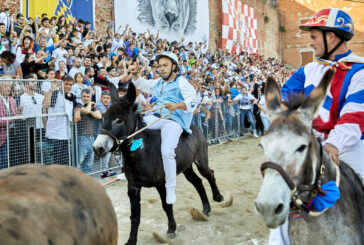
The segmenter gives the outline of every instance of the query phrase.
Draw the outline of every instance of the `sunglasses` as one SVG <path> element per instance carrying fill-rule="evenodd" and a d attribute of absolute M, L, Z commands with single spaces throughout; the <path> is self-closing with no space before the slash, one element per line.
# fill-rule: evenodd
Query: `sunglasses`
<path fill-rule="evenodd" d="M 32 97 L 31 97 L 34 105 L 38 103 L 36 101 L 33 95 Z"/>

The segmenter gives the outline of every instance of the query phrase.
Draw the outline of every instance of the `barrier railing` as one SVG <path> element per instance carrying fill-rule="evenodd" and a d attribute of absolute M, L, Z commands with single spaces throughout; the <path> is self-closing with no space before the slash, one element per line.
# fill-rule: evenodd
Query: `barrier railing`
<path fill-rule="evenodd" d="M 94 118 L 88 114 L 81 113 L 81 121 L 75 123 L 73 119 L 74 110 L 63 94 L 64 89 L 61 81 L 29 80 L 0 80 L 0 169 L 27 163 L 38 163 L 46 165 L 55 164 L 63 164 L 75 167 L 89 174 L 95 174 L 114 169 L 120 169 L 122 162 L 120 155 L 111 153 L 101 158 L 94 156 L 92 145 L 101 127 L 101 119 Z M 210 145 L 224 142 L 228 140 L 240 137 L 242 133 L 247 132 L 240 121 L 240 112 L 237 104 L 225 102 L 221 100 L 212 100 L 211 105 L 200 105 L 193 117 L 193 123 L 200 128 Z"/>

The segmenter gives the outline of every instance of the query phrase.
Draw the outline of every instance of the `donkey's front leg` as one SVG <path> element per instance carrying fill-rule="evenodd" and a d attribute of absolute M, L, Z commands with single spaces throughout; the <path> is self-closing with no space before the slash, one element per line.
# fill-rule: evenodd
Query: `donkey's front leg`
<path fill-rule="evenodd" d="M 131 212 L 131 217 L 130 215 L 131 223 L 131 229 L 129 239 L 126 245 L 136 245 L 137 241 L 138 228 L 140 223 L 140 211 L 141 213 L 140 206 L 140 194 L 141 188 L 133 185 L 128 185 L 128 195 L 130 200 Z"/>
<path fill-rule="evenodd" d="M 168 227 L 167 236 L 170 238 L 175 238 L 176 234 L 175 232 L 176 230 L 176 224 L 173 213 L 173 205 L 171 204 L 167 204 L 166 201 L 166 190 L 164 186 L 158 186 L 160 187 L 156 187 L 160 196 L 162 202 L 162 206 L 164 210 L 167 215 L 168 221 Z"/>

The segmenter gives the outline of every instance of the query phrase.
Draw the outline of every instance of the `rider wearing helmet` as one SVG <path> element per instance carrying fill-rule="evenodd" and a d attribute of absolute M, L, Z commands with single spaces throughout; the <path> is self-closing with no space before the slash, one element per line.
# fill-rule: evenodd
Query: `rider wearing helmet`
<path fill-rule="evenodd" d="M 325 150 L 336 164 L 339 164 L 339 160 L 346 162 L 363 180 L 364 176 L 364 163 L 362 159 L 364 151 L 364 58 L 354 54 L 347 48 L 347 43 L 354 35 L 354 25 L 350 16 L 342 10 L 336 9 L 323 9 L 314 14 L 312 18 L 306 23 L 300 26 L 300 30 L 309 31 L 311 39 L 310 46 L 314 48 L 317 58 L 312 62 L 301 68 L 291 76 L 281 89 L 283 100 L 288 100 L 291 94 L 303 93 L 307 97 L 312 91 L 318 85 L 326 71 L 331 68 L 335 71 L 331 84 L 331 88 L 327 93 L 326 97 L 322 106 L 319 110 L 319 115 L 313 122 L 313 126 L 315 135 L 322 140 Z M 290 244 L 288 234 L 288 221 L 285 224 L 275 229 L 270 231 L 269 245 L 276 244 Z"/>
<path fill-rule="evenodd" d="M 176 200 L 175 194 L 176 178 L 176 167 L 175 152 L 181 133 L 185 131 L 190 134 L 192 133 L 190 127 L 196 102 L 196 92 L 193 86 L 182 76 L 177 76 L 179 71 L 178 58 L 173 52 L 166 51 L 156 57 L 159 67 L 159 73 L 161 78 L 154 80 L 146 80 L 142 78 L 136 73 L 133 74 L 133 81 L 137 88 L 144 92 L 151 94 L 157 98 L 155 107 L 158 108 L 164 105 L 162 109 L 153 114 L 144 116 L 145 123 L 149 125 L 157 120 L 162 116 L 172 113 L 170 119 L 162 119 L 158 122 L 150 127 L 152 129 L 160 129 L 162 141 L 161 150 L 166 181 L 165 185 L 166 189 L 166 204 L 173 204 Z"/>

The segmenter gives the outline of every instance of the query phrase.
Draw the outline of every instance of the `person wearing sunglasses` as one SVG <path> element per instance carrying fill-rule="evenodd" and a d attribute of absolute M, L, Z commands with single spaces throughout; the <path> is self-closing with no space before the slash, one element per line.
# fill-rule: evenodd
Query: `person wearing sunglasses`
<path fill-rule="evenodd" d="M 42 118 L 38 116 L 41 115 L 43 111 L 42 112 L 44 101 L 44 95 L 38 93 L 39 89 L 38 82 L 34 80 L 38 78 L 37 77 L 34 73 L 31 73 L 27 75 L 25 79 L 29 79 L 29 80 L 23 83 L 24 92 L 20 97 L 20 103 L 19 110 L 24 117 L 35 119 L 36 129 L 43 129 L 43 125 Z"/>

